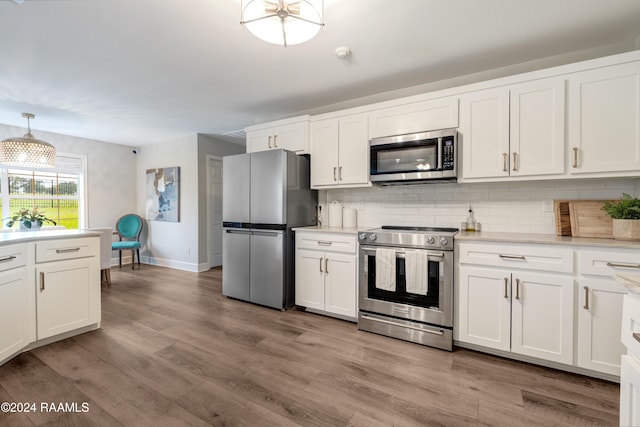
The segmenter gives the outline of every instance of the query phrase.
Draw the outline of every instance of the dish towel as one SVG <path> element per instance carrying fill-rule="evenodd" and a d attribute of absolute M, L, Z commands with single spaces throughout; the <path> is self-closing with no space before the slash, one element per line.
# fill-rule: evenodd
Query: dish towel
<path fill-rule="evenodd" d="M 394 249 L 378 248 L 376 250 L 376 275 L 375 284 L 376 288 L 392 292 L 396 290 L 396 253 Z"/>
<path fill-rule="evenodd" d="M 426 252 L 418 251 L 405 251 L 405 258 L 406 280 L 406 289 L 407 293 L 422 295 L 427 295 L 428 291 L 428 256 Z"/>

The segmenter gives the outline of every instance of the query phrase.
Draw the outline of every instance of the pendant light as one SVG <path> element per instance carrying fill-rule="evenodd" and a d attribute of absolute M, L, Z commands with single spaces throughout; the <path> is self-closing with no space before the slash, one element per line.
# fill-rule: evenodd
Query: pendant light
<path fill-rule="evenodd" d="M 28 118 L 28 132 L 22 137 L 15 137 L 6 139 L 0 142 L 0 163 L 11 166 L 17 166 L 39 168 L 48 168 L 56 166 L 56 150 L 54 146 L 44 141 L 36 139 L 31 133 L 30 124 L 29 120 L 35 118 L 35 115 L 28 113 L 22 113 L 22 117 Z"/>
<path fill-rule="evenodd" d="M 270 43 L 286 46 L 303 43 L 313 38 L 324 24 L 324 0 L 301 0 L 297 1 L 275 0 L 241 0 L 241 23 L 255 36 Z"/>

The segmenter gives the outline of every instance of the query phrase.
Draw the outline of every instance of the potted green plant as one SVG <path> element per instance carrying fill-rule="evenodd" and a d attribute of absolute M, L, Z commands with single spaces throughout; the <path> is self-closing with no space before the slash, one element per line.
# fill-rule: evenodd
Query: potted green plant
<path fill-rule="evenodd" d="M 621 240 L 640 240 L 640 199 L 631 196 L 623 192 L 622 199 L 615 201 L 608 201 L 603 204 L 603 209 L 613 220 L 613 238 Z"/>
<path fill-rule="evenodd" d="M 31 210 L 26 208 L 22 208 L 13 213 L 6 225 L 8 227 L 12 227 L 17 221 L 20 225 L 20 230 L 39 230 L 44 222 L 53 223 L 51 224 L 56 225 L 55 221 L 45 216 L 43 212 L 39 212 L 37 207 L 35 207 Z"/>

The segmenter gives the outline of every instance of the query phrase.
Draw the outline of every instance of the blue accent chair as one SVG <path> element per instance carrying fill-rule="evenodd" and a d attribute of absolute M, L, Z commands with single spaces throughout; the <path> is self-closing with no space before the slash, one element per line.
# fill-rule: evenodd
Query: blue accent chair
<path fill-rule="evenodd" d="M 116 226 L 116 232 L 119 237 L 119 241 L 112 242 L 112 250 L 116 250 L 119 251 L 119 266 L 122 267 L 122 250 L 132 250 L 132 269 L 134 269 L 135 263 L 135 255 L 137 252 L 138 264 L 140 268 L 140 258 L 139 249 L 141 246 L 139 239 L 143 226 L 143 221 L 141 217 L 135 214 L 127 214 L 118 219 Z"/>

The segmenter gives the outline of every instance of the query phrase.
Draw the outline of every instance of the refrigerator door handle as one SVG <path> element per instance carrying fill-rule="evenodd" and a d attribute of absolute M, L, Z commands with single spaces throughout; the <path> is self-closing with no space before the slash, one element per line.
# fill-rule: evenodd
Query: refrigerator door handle
<path fill-rule="evenodd" d="M 255 235 L 270 237 L 277 237 L 281 235 L 282 233 L 275 232 L 261 231 L 253 231 L 252 234 Z"/>
<path fill-rule="evenodd" d="M 251 231 L 246 230 L 246 231 L 243 230 L 227 229 L 226 228 L 225 232 L 231 234 L 251 234 Z"/>

